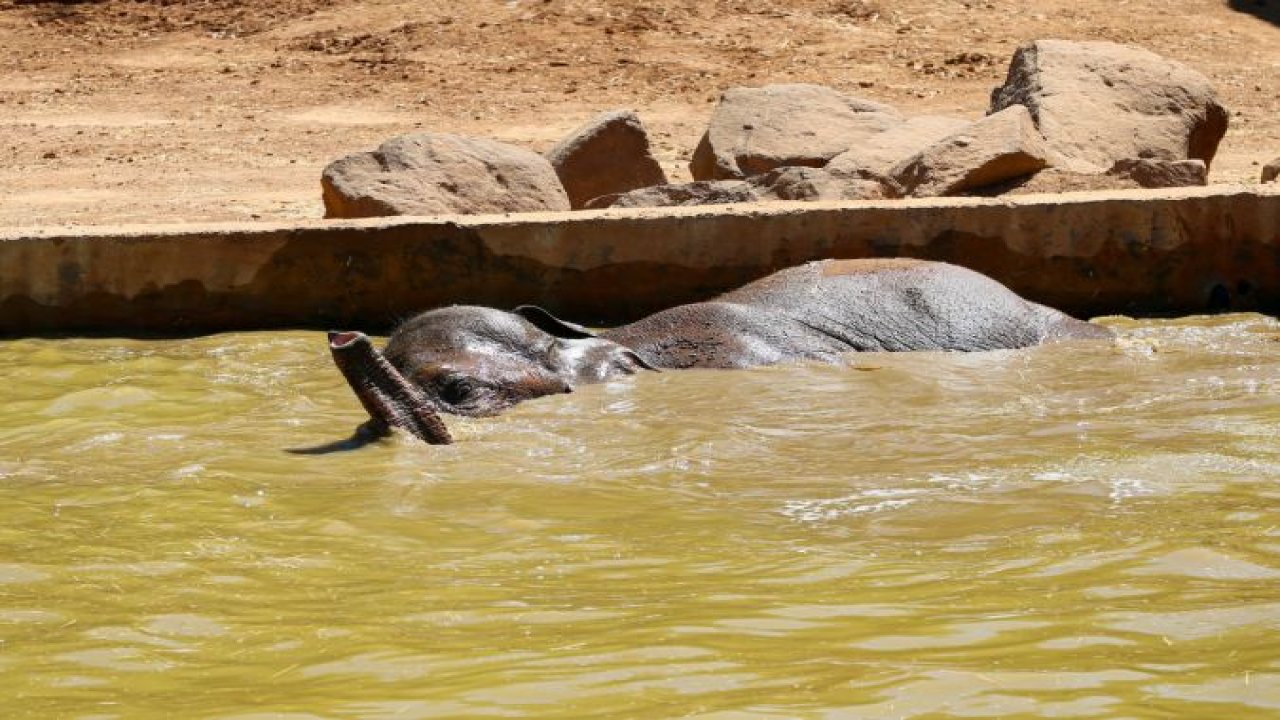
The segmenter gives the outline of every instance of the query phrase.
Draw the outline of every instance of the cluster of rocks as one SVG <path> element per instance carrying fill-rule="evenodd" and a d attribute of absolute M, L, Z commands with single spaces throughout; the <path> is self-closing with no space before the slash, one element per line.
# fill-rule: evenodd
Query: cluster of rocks
<path fill-rule="evenodd" d="M 327 217 L 356 217 L 685 205 L 782 200 L 839 200 L 999 193 L 1027 187 L 1056 190 L 1202 185 L 1229 120 L 1209 80 L 1198 72 L 1143 49 L 1110 43 L 1040 40 L 1021 47 L 1013 56 L 1005 83 L 993 91 L 988 113 L 977 121 L 932 115 L 908 116 L 893 107 L 817 85 L 791 84 L 734 88 L 724 92 L 689 165 L 694 182 L 671 184 L 653 156 L 646 130 L 634 112 L 619 110 L 599 115 L 543 155 L 489 140 L 433 132 L 394 137 L 373 151 L 354 154 L 331 163 L 321 176 Z"/>

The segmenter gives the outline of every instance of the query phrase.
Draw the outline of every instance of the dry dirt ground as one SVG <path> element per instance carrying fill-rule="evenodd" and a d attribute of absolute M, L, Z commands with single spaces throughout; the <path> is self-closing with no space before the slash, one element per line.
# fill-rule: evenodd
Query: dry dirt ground
<path fill-rule="evenodd" d="M 722 88 L 781 82 L 817 82 L 917 111 L 979 117 L 1017 45 L 1035 38 L 1103 39 L 1140 45 L 1190 65 L 1212 77 L 1234 117 L 1212 172 L 1214 182 L 1256 182 L 1260 165 L 1280 154 L 1280 25 L 1280 9 L 1260 0 L 655 0 L 642 2 L 586 0 L 0 0 L 0 227 L 309 218 L 322 216 L 318 178 L 327 161 L 418 128 L 491 137 L 543 150 L 599 110 L 634 107 L 649 127 L 661 161 L 673 179 L 688 179 L 686 163 Z"/>

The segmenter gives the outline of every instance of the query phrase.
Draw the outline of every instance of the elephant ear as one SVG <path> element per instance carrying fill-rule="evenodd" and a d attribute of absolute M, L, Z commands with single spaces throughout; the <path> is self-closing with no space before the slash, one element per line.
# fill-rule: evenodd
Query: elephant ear
<path fill-rule="evenodd" d="M 597 337 L 597 334 L 582 326 L 559 319 L 543 308 L 533 305 L 522 305 L 515 308 L 513 312 L 548 334 L 564 339 L 584 339 Z"/>

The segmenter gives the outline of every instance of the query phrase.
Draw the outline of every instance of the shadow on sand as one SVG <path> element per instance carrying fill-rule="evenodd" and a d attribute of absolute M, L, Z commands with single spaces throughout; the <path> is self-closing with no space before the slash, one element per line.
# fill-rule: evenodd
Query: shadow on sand
<path fill-rule="evenodd" d="M 1228 0 L 1229 7 L 1236 11 L 1250 14 L 1276 25 L 1280 25 L 1280 0 Z"/>

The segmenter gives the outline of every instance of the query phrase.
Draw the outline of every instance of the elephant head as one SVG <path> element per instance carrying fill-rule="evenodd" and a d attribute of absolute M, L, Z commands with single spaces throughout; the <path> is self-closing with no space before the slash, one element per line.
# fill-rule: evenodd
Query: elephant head
<path fill-rule="evenodd" d="M 403 323 L 390 338 L 385 350 L 386 357 L 410 382 L 421 388 L 442 412 L 467 416 L 493 416 L 527 399 L 572 391 L 578 384 L 600 382 L 650 367 L 634 351 L 599 337 L 585 328 L 560 320 L 537 306 L 521 306 L 511 313 L 477 306 L 453 306 L 425 312 Z"/>
<path fill-rule="evenodd" d="M 382 355 L 360 333 L 333 333 L 329 341 L 337 364 L 374 421 L 364 431 L 385 434 L 385 427 L 402 427 L 430 443 L 450 442 L 438 416 L 435 423 L 419 420 L 438 411 L 471 417 L 495 415 L 525 400 L 546 395 L 571 392 L 578 384 L 599 382 L 653 368 L 631 349 L 600 337 L 585 328 L 558 319 L 537 306 L 520 306 L 513 313 L 475 306 L 453 306 L 425 312 L 408 320 L 393 333 Z"/>

